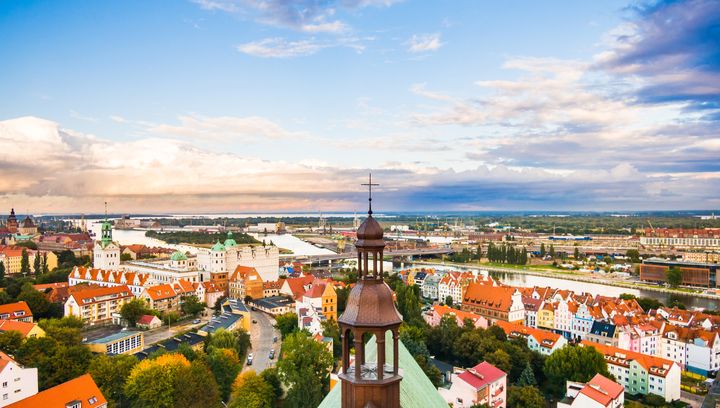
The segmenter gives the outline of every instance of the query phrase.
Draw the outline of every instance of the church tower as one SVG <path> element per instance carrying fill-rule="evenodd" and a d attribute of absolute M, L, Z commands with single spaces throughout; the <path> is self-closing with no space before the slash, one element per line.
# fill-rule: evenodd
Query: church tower
<path fill-rule="evenodd" d="M 107 218 L 107 203 L 105 203 L 106 207 L 106 215 L 104 220 L 101 225 L 101 239 L 95 242 L 93 253 L 93 264 L 94 268 L 108 270 L 114 270 L 119 268 L 120 262 L 120 246 L 112 240 L 112 224 Z"/>
<path fill-rule="evenodd" d="M 399 370 L 398 352 L 399 328 L 402 322 L 402 318 L 394 304 L 392 291 L 384 281 L 382 263 L 384 246 L 383 229 L 372 216 L 371 200 L 372 178 L 368 184 L 370 192 L 368 216 L 358 229 L 356 246 L 358 254 L 358 281 L 349 294 L 346 309 L 338 320 L 342 339 L 342 370 L 339 376 L 341 380 L 342 408 L 400 408 L 400 383 L 402 379 Z M 365 343 L 363 339 L 365 334 L 374 336 L 377 343 L 377 361 L 365 361 Z M 391 334 L 393 362 L 386 362 L 386 334 L 389 330 Z M 351 365 L 350 358 L 351 338 L 355 349 L 355 358 Z"/>
<path fill-rule="evenodd" d="M 19 224 L 16 217 L 15 212 L 13 207 L 9 216 L 7 219 L 6 226 L 6 227 L 10 233 L 16 233 L 18 232 Z"/>

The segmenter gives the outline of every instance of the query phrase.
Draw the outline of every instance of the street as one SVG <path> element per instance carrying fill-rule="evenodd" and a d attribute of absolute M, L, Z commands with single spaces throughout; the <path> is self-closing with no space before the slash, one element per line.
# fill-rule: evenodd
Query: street
<path fill-rule="evenodd" d="M 684 402 L 689 404 L 691 408 L 700 408 L 703 403 L 704 397 L 681 390 L 681 396 L 680 400 Z"/>
<path fill-rule="evenodd" d="M 279 356 L 281 342 L 279 331 L 274 328 L 275 321 L 272 317 L 262 312 L 256 311 L 251 311 L 251 318 L 258 323 L 252 324 L 250 334 L 252 347 L 250 351 L 254 357 L 252 366 L 247 366 L 242 370 L 252 369 L 259 373 L 265 369 L 274 366 Z M 275 356 L 273 360 L 269 360 L 269 353 L 271 349 L 275 349 Z M 277 342 L 273 343 L 273 336 L 277 336 Z"/>

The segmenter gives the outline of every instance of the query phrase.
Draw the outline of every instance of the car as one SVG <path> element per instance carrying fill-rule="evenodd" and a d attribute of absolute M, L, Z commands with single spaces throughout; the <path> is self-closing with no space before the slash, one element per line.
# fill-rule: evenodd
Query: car
<path fill-rule="evenodd" d="M 202 321 L 200 319 L 196 319 L 191 322 L 194 324 L 198 324 Z"/>
<path fill-rule="evenodd" d="M 257 324 L 257 320 L 252 320 L 253 325 L 254 324 Z"/>
<path fill-rule="evenodd" d="M 274 359 L 275 354 L 275 350 L 273 349 L 272 349 L 269 354 L 269 359 Z"/>
<path fill-rule="evenodd" d="M 247 358 L 247 366 L 252 365 L 253 361 L 253 357 L 254 358 L 252 353 L 250 353 Z"/>
<path fill-rule="evenodd" d="M 278 339 L 277 336 L 274 336 L 273 339 L 273 343 L 276 343 Z"/>

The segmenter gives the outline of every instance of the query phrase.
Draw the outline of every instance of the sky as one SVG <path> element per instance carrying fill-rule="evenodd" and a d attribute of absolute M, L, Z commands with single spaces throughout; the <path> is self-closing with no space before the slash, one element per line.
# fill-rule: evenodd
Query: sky
<path fill-rule="evenodd" d="M 720 2 L 711 0 L 659 1 L 519 1 L 321 0 L 57 1 L 7 0 L 0 3 L 0 205 L 34 213 L 101 212 L 106 200 L 111 212 L 144 213 L 150 212 L 363 211 L 367 202 L 363 184 L 371 171 L 379 186 L 374 190 L 376 210 L 671 210 L 720 208 Z"/>

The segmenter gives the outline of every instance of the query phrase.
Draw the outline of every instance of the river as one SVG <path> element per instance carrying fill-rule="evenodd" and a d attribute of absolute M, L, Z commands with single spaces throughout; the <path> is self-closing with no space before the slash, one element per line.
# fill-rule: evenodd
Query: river
<path fill-rule="evenodd" d="M 519 273 L 491 272 L 492 277 L 508 285 L 522 287 L 549 287 L 572 291 L 578 293 L 586 292 L 595 295 L 612 296 L 616 297 L 624 293 L 632 294 L 638 297 L 645 297 L 657 299 L 665 304 L 670 304 L 673 300 L 677 300 L 689 308 L 706 308 L 716 310 L 720 308 L 720 301 L 712 299 L 698 297 L 687 294 L 670 294 L 640 289 L 634 289 L 605 285 L 597 283 L 582 282 L 553 277 L 530 275 Z M 422 267 L 445 271 L 472 270 L 477 268 L 415 264 L 409 265 L 405 264 L 405 268 Z"/>

